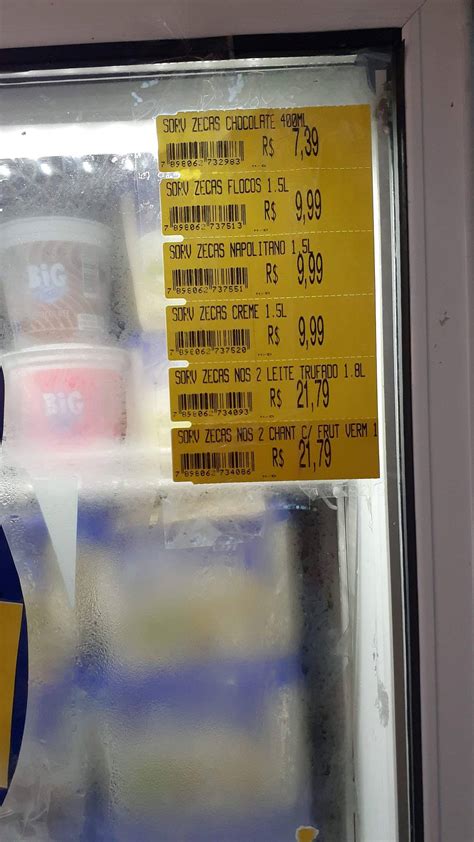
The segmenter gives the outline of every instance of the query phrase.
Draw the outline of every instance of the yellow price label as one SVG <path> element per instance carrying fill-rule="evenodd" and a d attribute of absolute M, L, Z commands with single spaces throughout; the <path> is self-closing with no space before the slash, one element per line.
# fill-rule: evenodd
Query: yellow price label
<path fill-rule="evenodd" d="M 371 167 L 370 134 L 371 119 L 369 105 L 291 108 L 287 109 L 246 109 L 179 112 L 173 115 L 159 116 L 156 121 L 159 153 L 159 168 L 162 172 L 183 171 L 197 168 L 212 171 L 229 170 L 233 171 L 272 170 L 284 169 Z"/>
<path fill-rule="evenodd" d="M 164 261 L 166 292 L 168 298 L 276 297 L 280 294 L 309 297 L 331 293 L 340 295 L 350 292 L 373 293 L 374 285 L 373 231 L 362 232 L 327 232 L 316 234 L 279 235 L 275 237 L 229 238 L 194 240 L 164 244 Z"/>
<path fill-rule="evenodd" d="M 334 231 L 373 231 L 372 192 L 372 168 L 355 169 L 288 171 L 284 173 L 195 175 L 189 178 L 170 178 L 161 180 L 162 233 L 167 236 L 180 234 L 188 238 L 212 237 Z"/>
<path fill-rule="evenodd" d="M 178 481 L 204 482 L 263 481 L 370 477 L 378 475 L 376 351 L 371 132 L 370 106 L 354 106 L 219 110 L 161 115 L 157 120 L 160 170 L 177 175 L 160 181 L 163 235 L 181 235 L 182 240 L 164 244 L 165 295 L 187 301 L 167 307 L 168 356 L 171 361 L 188 361 L 188 367 L 170 369 L 171 418 L 176 422 L 191 421 L 191 427 L 172 430 L 174 478 Z"/>
<path fill-rule="evenodd" d="M 362 477 L 377 477 L 379 473 L 379 457 L 377 420 L 372 418 L 322 422 L 310 421 L 303 423 L 293 421 L 270 423 L 242 423 L 214 425 L 197 425 L 188 429 L 172 429 L 173 457 L 173 477 L 175 481 L 185 481 L 200 484 L 213 482 L 289 481 L 348 479 Z"/>
<path fill-rule="evenodd" d="M 0 602 L 0 626 L 2 638 L 0 661 L 0 787 L 8 788 L 8 772 L 10 756 L 11 731 L 18 649 L 23 611 L 23 605 L 18 603 Z"/>
<path fill-rule="evenodd" d="M 375 344 L 374 295 L 347 295 L 307 299 L 272 299 L 268 300 L 224 301 L 217 303 L 194 303 L 167 307 L 168 356 L 172 361 L 181 359 L 223 361 L 237 357 L 253 361 L 275 359 L 289 360 L 298 359 L 302 360 L 374 355 Z"/>
<path fill-rule="evenodd" d="M 173 421 L 189 421 L 200 424 L 204 421 L 250 421 L 294 418 L 298 420 L 311 419 L 321 421 L 333 418 L 375 416 L 377 412 L 376 379 L 376 357 L 360 357 L 335 360 L 253 363 L 221 361 L 213 364 L 192 364 L 185 368 L 171 368 L 169 374 L 170 385 L 171 417 Z"/>

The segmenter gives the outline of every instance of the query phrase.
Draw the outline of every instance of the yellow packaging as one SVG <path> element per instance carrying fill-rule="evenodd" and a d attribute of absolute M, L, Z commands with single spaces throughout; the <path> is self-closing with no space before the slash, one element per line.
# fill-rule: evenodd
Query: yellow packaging
<path fill-rule="evenodd" d="M 0 662 L 0 787 L 4 788 L 8 787 L 8 770 L 10 754 L 11 730 L 15 683 L 16 669 L 19 641 L 23 611 L 23 605 L 18 603 L 0 602 L 0 627 L 2 631 L 2 645 Z"/>

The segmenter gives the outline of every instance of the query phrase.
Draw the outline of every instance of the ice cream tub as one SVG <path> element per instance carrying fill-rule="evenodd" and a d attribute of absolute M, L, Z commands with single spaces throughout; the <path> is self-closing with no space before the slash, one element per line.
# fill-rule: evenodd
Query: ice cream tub
<path fill-rule="evenodd" d="M 118 557 L 114 584 L 109 586 L 103 577 L 98 584 L 99 592 L 97 602 L 103 605 L 100 622 L 113 670 L 152 683 L 158 673 L 175 666 L 185 669 L 194 665 L 237 659 L 257 660 L 289 656 L 297 651 L 298 643 L 296 618 L 287 609 L 288 598 L 279 588 L 279 581 L 258 576 L 242 568 L 222 565 L 207 569 L 196 565 L 195 570 L 166 568 L 158 552 L 152 559 L 157 563 L 155 576 L 145 573 L 135 556 L 135 569 L 124 569 Z"/>
<path fill-rule="evenodd" d="M 185 824 L 205 826 L 214 818 L 232 815 L 236 819 L 276 808 L 288 809 L 300 803 L 307 771 L 300 688 L 289 684 L 277 690 L 268 697 L 255 722 L 245 725 L 243 721 L 215 719 L 190 719 L 177 711 L 170 712 L 160 707 L 147 715 L 141 712 L 133 720 L 111 713 L 105 716 L 100 730 L 110 775 L 110 810 L 119 826 L 128 819 L 153 823 L 161 829 L 177 817 L 183 822 L 175 837 L 159 836 L 164 839 L 188 839 Z M 208 838 L 214 840 L 227 838 L 211 834 Z M 138 833 L 127 838 L 143 839 Z"/>
<path fill-rule="evenodd" d="M 106 321 L 109 310 L 112 231 L 101 223 L 79 218 L 51 216 L 14 220 L 0 226 L 0 269 L 15 346 L 20 348 L 43 343 L 69 341 L 99 341 L 106 331 Z"/>
<path fill-rule="evenodd" d="M 117 442 L 125 436 L 127 429 L 126 395 L 128 368 L 128 355 L 123 351 L 107 346 L 56 345 L 5 354 L 2 360 L 5 382 L 5 409 L 4 446 L 9 448 L 13 445 L 29 449 L 74 449 L 96 444 Z"/>
<path fill-rule="evenodd" d="M 166 816 L 159 815 L 160 842 L 174 842 L 178 837 L 181 842 L 208 842 L 216 840 L 230 842 L 277 842 L 296 839 L 296 830 L 303 825 L 315 824 L 314 820 L 304 817 L 311 816 L 310 799 L 308 795 L 289 808 L 261 809 L 249 807 L 243 802 L 240 812 L 235 809 L 213 813 L 209 810 L 200 809 L 189 815 Z M 98 842 L 107 842 L 112 839 L 116 842 L 128 842 L 132 839 L 142 842 L 156 842 L 156 818 L 148 819 L 126 814 L 118 813 L 111 828 L 98 838 Z"/>

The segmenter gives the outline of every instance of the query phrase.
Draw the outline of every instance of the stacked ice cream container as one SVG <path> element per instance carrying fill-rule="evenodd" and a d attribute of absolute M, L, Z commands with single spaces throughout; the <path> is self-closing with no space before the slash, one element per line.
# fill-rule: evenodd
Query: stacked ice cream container
<path fill-rule="evenodd" d="M 170 448 L 167 384 L 167 356 L 164 317 L 165 307 L 159 210 L 159 189 L 156 159 L 148 154 L 132 156 L 100 156 L 90 160 L 50 158 L 47 162 L 37 162 L 32 175 L 32 161 L 18 161 L 4 203 L 9 219 L 0 226 L 0 273 L 5 319 L 2 339 L 6 402 L 5 407 L 4 454 L 18 458 L 22 452 L 60 453 L 75 451 L 83 454 L 93 448 L 105 450 L 126 439 L 147 446 Z"/>
<path fill-rule="evenodd" d="M 6 306 L 10 322 L 13 350 L 3 356 L 2 363 L 5 380 L 5 418 L 4 441 L 8 451 L 36 450 L 59 451 L 110 443 L 124 438 L 127 429 L 126 398 L 128 360 L 124 351 L 110 344 L 108 326 L 110 307 L 110 275 L 112 231 L 101 223 L 80 218 L 52 216 L 38 216 L 9 221 L 0 227 L 0 260 Z"/>
<path fill-rule="evenodd" d="M 104 771 L 97 786 L 102 794 L 102 807 L 93 824 L 104 829 L 99 842 L 154 842 L 195 841 L 226 838 L 241 842 L 282 839 L 308 818 L 307 782 L 302 714 L 302 679 L 299 654 L 300 631 L 289 511 L 270 508 L 256 490 L 238 504 L 233 493 L 216 489 L 206 499 L 194 497 L 192 508 L 172 494 L 168 521 L 161 501 L 156 521 L 143 503 L 109 508 L 107 529 L 98 528 L 97 512 L 85 506 L 79 513 L 80 542 L 77 573 L 79 652 L 79 683 L 87 697 L 97 729 L 97 767 Z"/>

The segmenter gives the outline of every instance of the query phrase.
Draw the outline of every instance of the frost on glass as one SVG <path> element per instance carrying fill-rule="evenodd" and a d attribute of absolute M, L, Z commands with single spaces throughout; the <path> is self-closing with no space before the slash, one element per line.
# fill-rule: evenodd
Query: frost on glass
<path fill-rule="evenodd" d="M 341 579 L 337 551 L 337 507 L 299 493 L 251 494 L 252 508 L 237 504 L 233 490 L 218 491 L 221 510 L 195 493 L 192 508 L 180 505 L 179 494 L 173 490 L 159 496 L 132 494 L 123 483 L 112 496 L 79 498 L 74 589 L 67 588 L 58 553 L 30 485 L 25 485 L 23 511 L 6 517 L 3 523 L 23 584 L 30 639 L 30 691 L 26 727 L 18 767 L 0 815 L 1 839 L 92 840 L 257 839 L 291 839 L 300 825 L 323 825 L 327 839 L 347 838 L 345 827 L 353 797 L 346 791 L 351 757 L 347 718 L 348 662 L 341 611 Z M 208 540 L 203 539 L 202 520 L 208 521 Z"/>
<path fill-rule="evenodd" d="M 24 737 L 18 765 L 0 813 L 0 842 L 258 842 L 287 842 L 303 827 L 324 842 L 351 842 L 358 809 L 353 761 L 354 691 L 354 639 L 358 552 L 364 525 L 356 527 L 360 487 L 354 483 L 350 500 L 345 486 L 190 486 L 171 483 L 169 398 L 159 194 L 154 116 L 183 109 L 315 105 L 370 101 L 365 69 L 342 63 L 336 66 L 179 75 L 45 86 L 2 88 L 0 186 L 0 258 L 5 415 L 0 496 L 2 523 L 21 579 L 27 615 L 29 646 L 29 697 Z M 362 502 L 370 507 L 370 490 Z"/>

